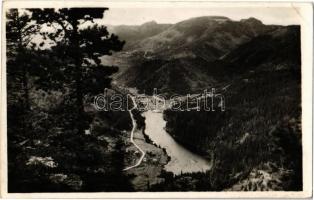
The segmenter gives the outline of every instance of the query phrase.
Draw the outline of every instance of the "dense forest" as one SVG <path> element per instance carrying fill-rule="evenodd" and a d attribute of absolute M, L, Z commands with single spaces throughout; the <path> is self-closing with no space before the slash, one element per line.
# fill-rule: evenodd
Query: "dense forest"
<path fill-rule="evenodd" d="M 223 68 L 226 75 L 222 80 L 230 80 L 224 84 L 229 87 L 219 90 L 225 97 L 225 108 L 223 112 L 218 108 L 214 111 L 190 111 L 182 112 L 167 110 L 165 116 L 167 123 L 167 131 L 172 134 L 175 139 L 191 149 L 213 159 L 214 164 L 209 174 L 202 178 L 208 180 L 207 190 L 223 190 L 231 187 L 235 190 L 302 190 L 302 161 L 301 130 L 301 96 L 300 29 L 297 25 L 283 28 L 270 34 L 258 37 L 243 45 L 215 64 Z M 163 187 L 170 187 L 182 181 L 180 177 Z M 173 186 L 172 190 L 181 190 Z M 161 185 L 157 189 L 164 189 Z M 190 178 L 197 175 L 186 176 Z M 261 181 L 256 182 L 256 177 Z M 269 175 L 269 181 L 265 176 Z"/>
<path fill-rule="evenodd" d="M 121 172 L 124 166 L 124 146 L 120 136 L 122 131 L 131 129 L 131 123 L 127 112 L 104 113 L 95 111 L 91 105 L 91 95 L 102 93 L 104 88 L 110 88 L 111 80 L 110 76 L 119 69 L 114 66 L 104 66 L 99 58 L 104 55 L 111 55 L 113 51 L 120 51 L 124 44 L 117 36 L 109 33 L 104 26 L 100 26 L 94 23 L 93 20 L 102 18 L 107 8 L 65 8 L 63 9 L 11 9 L 6 12 L 7 68 L 8 162 L 8 186 L 9 192 L 97 191 L 132 191 L 132 187 L 128 181 L 128 177 Z M 90 22 L 91 26 L 81 27 L 85 22 Z"/>

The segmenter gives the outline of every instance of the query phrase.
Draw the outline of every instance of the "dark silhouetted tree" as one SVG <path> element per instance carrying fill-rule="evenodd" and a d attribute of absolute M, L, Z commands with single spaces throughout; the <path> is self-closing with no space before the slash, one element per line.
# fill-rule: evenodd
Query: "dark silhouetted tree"
<path fill-rule="evenodd" d="M 39 26 L 31 22 L 31 18 L 29 14 L 23 10 L 19 11 L 18 9 L 9 9 L 6 13 L 6 31 L 7 65 L 7 74 L 8 106 L 8 117 L 12 120 L 8 120 L 10 124 L 12 122 L 17 131 L 19 130 L 23 132 L 25 137 L 27 130 L 28 123 L 27 122 L 28 117 L 27 114 L 30 108 L 29 93 L 30 86 L 29 85 L 29 75 L 33 69 L 33 65 L 28 61 L 32 54 L 33 47 L 31 44 L 32 39 L 37 32 L 38 32 Z"/>
<path fill-rule="evenodd" d="M 29 9 L 32 13 L 32 19 L 43 26 L 54 27 L 55 31 L 42 31 L 42 36 L 54 41 L 55 45 L 51 48 L 59 59 L 65 60 L 64 64 L 59 65 L 56 70 L 50 70 L 50 78 L 55 80 L 55 82 L 63 82 L 72 92 L 72 99 L 75 99 L 76 115 L 76 127 L 79 133 L 83 133 L 84 129 L 88 126 L 84 111 L 84 96 L 100 93 L 106 87 L 110 87 L 111 80 L 109 76 L 116 72 L 118 68 L 111 66 L 111 67 L 102 65 L 100 57 L 104 55 L 111 55 L 113 51 L 120 51 L 125 43 L 119 40 L 117 36 L 110 34 L 104 26 L 99 26 L 94 23 L 94 19 L 99 19 L 103 18 L 104 13 L 107 8 L 64 8 L 62 9 Z M 93 25 L 82 28 L 85 22 L 91 23 Z"/>
<path fill-rule="evenodd" d="M 7 53 L 7 62 L 8 68 L 7 72 L 9 78 L 13 78 L 15 79 L 9 82 L 11 83 L 15 82 L 15 85 L 20 88 L 18 90 L 23 92 L 23 101 L 24 109 L 27 110 L 29 109 L 29 90 L 28 75 L 30 72 L 31 68 L 26 61 L 28 60 L 30 52 L 27 48 L 31 43 L 32 38 L 38 30 L 38 25 L 30 23 L 31 19 L 29 15 L 25 13 L 21 14 L 17 9 L 9 9 L 6 14 L 6 31 Z"/>

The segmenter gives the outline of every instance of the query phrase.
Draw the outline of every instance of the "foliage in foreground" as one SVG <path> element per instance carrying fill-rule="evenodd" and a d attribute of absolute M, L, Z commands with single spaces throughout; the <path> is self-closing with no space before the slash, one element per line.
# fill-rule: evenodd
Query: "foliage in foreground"
<path fill-rule="evenodd" d="M 93 111 L 86 112 L 89 102 L 87 98 L 91 95 L 101 93 L 104 87 L 110 87 L 111 79 L 108 77 L 118 69 L 114 67 L 103 66 L 98 58 L 103 55 L 110 55 L 112 50 L 116 51 L 121 50 L 123 44 L 117 37 L 108 33 L 105 28 L 94 25 L 85 29 L 78 29 L 81 20 L 91 21 L 95 18 L 102 18 L 105 9 L 49 9 L 32 9 L 31 14 L 18 12 L 23 10 L 12 9 L 7 12 L 7 45 L 8 115 L 8 192 L 49 192 L 94 191 L 132 191 L 132 186 L 128 183 L 129 178 L 121 172 L 124 165 L 124 147 L 121 137 L 121 131 L 130 129 L 130 123 L 127 119 L 128 113 L 118 113 L 106 115 Z M 53 32 L 42 32 L 43 26 L 56 28 Z M 32 41 L 33 37 L 41 37 L 43 42 L 37 44 Z M 115 129 L 110 129 L 107 123 L 118 122 L 114 124 Z M 53 42 L 52 46 L 46 46 L 48 41 Z M 97 119 L 104 123 L 96 123 Z M 34 25 L 33 20 L 37 21 Z"/>

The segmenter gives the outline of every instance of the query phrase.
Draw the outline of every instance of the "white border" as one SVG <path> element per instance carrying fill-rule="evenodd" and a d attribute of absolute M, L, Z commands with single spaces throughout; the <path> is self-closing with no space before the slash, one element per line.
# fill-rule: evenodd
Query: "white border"
<path fill-rule="evenodd" d="M 2 16 L 2 22 L 5 22 L 5 14 L 4 10 L 11 7 L 15 8 L 36 7 L 82 7 L 86 6 L 91 7 L 162 7 L 166 6 L 193 7 L 258 7 L 262 6 L 275 7 L 293 7 L 298 8 L 301 25 L 302 63 L 302 124 L 303 170 L 303 192 L 131 192 L 123 192 L 119 193 L 115 192 L 81 193 L 7 193 L 7 151 L 6 144 L 7 140 L 6 127 L 6 83 L 5 28 L 5 23 L 2 23 L 2 49 L 1 82 L 0 121 L 1 163 L 0 167 L 1 171 L 0 176 L 0 193 L 5 198 L 308 198 L 312 196 L 312 113 L 313 109 L 312 104 L 312 95 L 313 55 L 313 6 L 309 3 L 304 3 L 266 2 L 256 2 L 252 3 L 235 1 L 229 2 L 209 2 L 205 0 L 195 1 L 175 1 L 171 0 L 149 1 L 105 1 L 101 0 L 85 1 L 27 1 L 11 0 L 3 3 Z"/>

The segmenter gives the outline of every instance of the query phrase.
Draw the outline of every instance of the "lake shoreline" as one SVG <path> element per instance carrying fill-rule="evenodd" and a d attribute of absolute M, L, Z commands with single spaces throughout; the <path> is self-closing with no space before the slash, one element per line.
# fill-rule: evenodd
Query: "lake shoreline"
<path fill-rule="evenodd" d="M 177 175 L 184 173 L 203 172 L 210 170 L 211 166 L 211 162 L 201 156 L 190 151 L 176 141 L 174 139 L 170 134 L 166 132 L 165 128 L 166 122 L 163 116 L 163 112 L 146 111 L 142 114 L 145 118 L 145 134 L 158 146 L 165 150 L 167 154 L 171 158 L 168 163 L 164 167 L 164 171 L 171 172 Z"/>
<path fill-rule="evenodd" d="M 136 128 L 134 131 L 133 141 L 146 153 L 142 161 L 138 166 L 123 172 L 127 174 L 131 177 L 131 182 L 133 186 L 136 191 L 149 191 L 150 186 L 158 184 L 164 181 L 164 178 L 161 177 L 162 173 L 163 173 L 164 167 L 169 161 L 169 157 L 165 150 L 159 147 L 148 140 L 147 135 L 143 132 L 145 132 L 145 126 L 144 119 L 141 114 L 137 109 L 134 109 L 132 113 L 134 118 L 136 122 Z M 131 159 L 127 162 L 127 166 L 132 165 L 138 161 L 139 157 L 136 153 L 136 149 L 134 145 L 130 143 L 130 138 L 128 133 L 123 139 L 128 143 L 127 150 L 130 154 Z"/>

